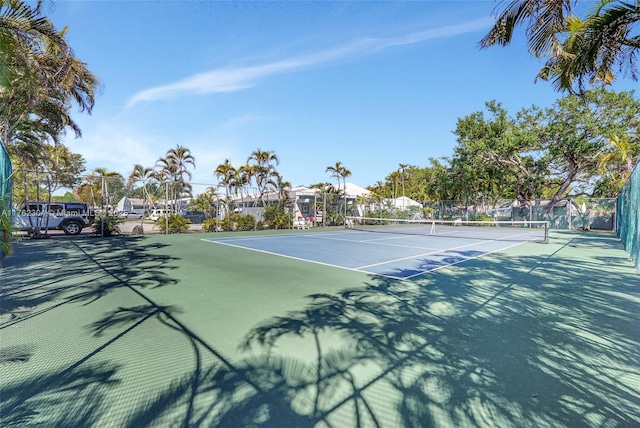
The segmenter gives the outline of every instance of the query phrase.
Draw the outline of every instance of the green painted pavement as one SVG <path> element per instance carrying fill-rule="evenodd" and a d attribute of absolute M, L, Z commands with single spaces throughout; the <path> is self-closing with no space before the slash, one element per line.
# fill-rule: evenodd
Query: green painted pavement
<path fill-rule="evenodd" d="M 436 426 L 524 426 L 635 426 L 640 419 L 640 280 L 616 238 L 609 234 L 555 232 L 548 245 L 529 243 L 403 282 L 202 241 L 206 234 L 104 239 L 67 239 L 20 242 L 0 272 L 0 426 L 275 426 Z"/>

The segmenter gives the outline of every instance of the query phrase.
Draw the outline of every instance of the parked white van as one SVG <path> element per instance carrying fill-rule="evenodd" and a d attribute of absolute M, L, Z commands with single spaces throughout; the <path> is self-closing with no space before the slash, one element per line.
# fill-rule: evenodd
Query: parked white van
<path fill-rule="evenodd" d="M 171 210 L 163 209 L 154 209 L 149 216 L 149 220 L 154 221 L 154 222 L 160 219 L 161 218 L 163 218 L 168 215 L 166 214 L 170 214 L 174 211 Z"/>

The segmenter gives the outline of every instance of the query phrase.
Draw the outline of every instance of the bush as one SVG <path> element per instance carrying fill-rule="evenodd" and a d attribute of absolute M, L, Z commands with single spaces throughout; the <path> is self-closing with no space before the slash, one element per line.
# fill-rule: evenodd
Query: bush
<path fill-rule="evenodd" d="M 171 234 L 180 233 L 184 233 L 189 231 L 190 220 L 187 219 L 177 214 L 170 214 L 167 220 L 164 216 L 155 222 L 155 226 L 159 228 L 162 233 L 167 233 Z M 168 225 L 168 232 L 167 229 L 167 223 Z"/>
<path fill-rule="evenodd" d="M 476 214 L 475 221 L 490 222 L 494 221 L 494 218 L 486 214 L 482 213 L 481 213 L 477 215 Z"/>
<path fill-rule="evenodd" d="M 102 215 L 96 216 L 94 220 L 90 224 L 93 230 L 93 234 L 102 236 L 107 237 L 117 235 L 121 232 L 119 226 L 124 221 L 119 217 L 114 215 L 104 214 Z"/>
<path fill-rule="evenodd" d="M 256 229 L 256 224 L 255 219 L 253 215 L 244 215 L 236 214 L 231 218 L 237 217 L 235 220 L 236 226 L 236 230 L 243 231 L 247 231 Z"/>
<path fill-rule="evenodd" d="M 292 223 L 292 219 L 290 215 L 284 212 L 284 208 L 278 205 L 271 206 L 267 206 L 264 210 L 263 215 L 264 219 L 264 223 L 270 228 L 277 229 L 282 229 L 289 228 Z"/>
<path fill-rule="evenodd" d="M 203 224 L 203 229 L 209 232 L 220 231 L 247 231 L 256 229 L 256 224 L 254 216 L 250 215 L 243 215 L 239 213 L 232 213 L 230 217 L 221 220 L 213 219 L 206 220 Z"/>
<path fill-rule="evenodd" d="M 222 228 L 219 221 L 215 218 L 212 218 L 205 221 L 204 220 L 203 226 L 203 230 L 207 231 L 208 232 L 213 232 L 222 231 Z"/>

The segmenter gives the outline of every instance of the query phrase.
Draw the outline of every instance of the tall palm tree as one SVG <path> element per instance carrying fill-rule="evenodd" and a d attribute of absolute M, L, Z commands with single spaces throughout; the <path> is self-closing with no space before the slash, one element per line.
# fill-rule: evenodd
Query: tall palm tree
<path fill-rule="evenodd" d="M 276 173 L 274 177 L 274 183 L 278 193 L 278 197 L 280 206 L 285 207 L 290 201 L 290 193 L 292 186 L 291 181 L 285 181 L 280 174 Z"/>
<path fill-rule="evenodd" d="M 104 210 L 105 205 L 109 211 L 113 206 L 113 197 L 110 193 L 109 187 L 111 182 L 115 181 L 124 182 L 123 176 L 119 172 L 110 171 L 104 167 L 98 167 L 93 169 L 90 179 L 94 185 L 99 185 L 100 190 L 98 192 L 101 199 L 101 206 Z"/>
<path fill-rule="evenodd" d="M 170 181 L 171 186 L 166 189 L 170 191 L 169 199 L 172 203 L 175 212 L 180 211 L 179 201 L 185 194 L 191 194 L 191 186 L 185 178 L 192 179 L 192 174 L 189 168 L 191 167 L 195 168 L 195 159 L 188 148 L 178 145 L 175 148 L 168 150 L 165 157 L 159 159 L 156 163 L 156 172 L 155 177 L 164 182 L 167 187 Z"/>
<path fill-rule="evenodd" d="M 249 186 L 250 186 L 253 175 L 254 168 L 247 163 L 246 163 L 236 169 L 236 173 L 234 179 L 237 187 L 240 193 L 241 205 L 244 206 L 244 195 L 250 192 Z"/>
<path fill-rule="evenodd" d="M 227 218 L 230 214 L 230 210 L 228 209 L 230 205 L 229 197 L 230 191 L 230 186 L 237 172 L 235 168 L 231 163 L 229 159 L 225 159 L 224 163 L 218 165 L 214 173 L 216 177 L 220 180 L 220 183 L 224 185 L 225 189 L 225 193 L 227 204 Z"/>
<path fill-rule="evenodd" d="M 151 168 L 145 167 L 140 164 L 135 164 L 132 171 L 129 176 L 127 186 L 131 191 L 135 184 L 140 182 L 142 183 L 143 205 L 143 214 L 141 220 L 141 224 L 144 219 L 144 214 L 148 209 L 147 202 L 151 200 L 149 192 L 147 188 L 147 181 L 152 180 L 153 169 Z"/>
<path fill-rule="evenodd" d="M 334 166 L 328 166 L 324 172 L 331 172 L 332 176 L 333 177 L 337 178 L 338 184 L 338 189 L 340 186 L 340 181 L 342 178 L 343 184 L 344 206 L 344 211 L 345 223 L 346 225 L 347 209 L 347 204 L 346 181 L 347 177 L 351 176 L 351 171 L 346 168 L 340 161 L 337 161 Z"/>
<path fill-rule="evenodd" d="M 264 196 L 273 182 L 273 178 L 277 172 L 274 166 L 279 164 L 279 157 L 272 151 L 265 151 L 258 148 L 250 155 L 247 161 L 253 167 L 252 174 L 259 192 L 261 202 L 263 207 L 265 206 Z"/>

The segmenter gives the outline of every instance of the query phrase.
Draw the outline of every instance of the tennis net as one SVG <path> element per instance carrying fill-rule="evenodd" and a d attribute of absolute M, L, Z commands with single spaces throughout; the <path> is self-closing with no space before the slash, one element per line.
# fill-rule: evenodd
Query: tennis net
<path fill-rule="evenodd" d="M 357 217 L 347 217 L 346 227 L 355 230 L 400 234 L 438 236 L 454 238 L 461 238 L 487 240 L 512 241 L 529 241 L 548 242 L 548 221 L 500 221 L 428 220 L 391 219 Z"/>

